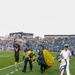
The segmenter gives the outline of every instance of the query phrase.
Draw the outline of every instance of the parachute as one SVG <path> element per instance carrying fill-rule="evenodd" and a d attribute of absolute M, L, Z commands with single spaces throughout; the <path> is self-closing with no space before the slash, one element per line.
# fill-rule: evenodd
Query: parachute
<path fill-rule="evenodd" d="M 47 65 L 47 69 L 50 69 L 54 64 L 54 58 L 48 50 L 43 50 L 44 59 Z"/>
<path fill-rule="evenodd" d="M 29 52 L 26 52 L 25 56 L 26 58 L 30 58 L 32 60 L 30 61 L 35 61 L 36 59 L 36 55 L 31 51 L 27 51 Z"/>
<path fill-rule="evenodd" d="M 34 54 L 32 54 L 31 61 L 35 61 L 36 59 L 36 55 Z"/>
<path fill-rule="evenodd" d="M 31 51 L 30 50 L 26 52 L 25 55 L 26 58 L 30 56 L 29 55 L 33 52 Z"/>

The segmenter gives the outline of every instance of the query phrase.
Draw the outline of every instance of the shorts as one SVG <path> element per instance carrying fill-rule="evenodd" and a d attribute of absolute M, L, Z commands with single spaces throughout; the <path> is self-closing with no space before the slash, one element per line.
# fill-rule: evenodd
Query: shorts
<path fill-rule="evenodd" d="M 15 62 L 19 62 L 19 55 L 15 55 Z"/>

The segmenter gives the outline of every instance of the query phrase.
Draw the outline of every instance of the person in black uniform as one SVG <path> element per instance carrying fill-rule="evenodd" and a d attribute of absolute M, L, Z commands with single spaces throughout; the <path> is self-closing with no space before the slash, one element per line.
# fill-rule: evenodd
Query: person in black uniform
<path fill-rule="evenodd" d="M 43 53 L 44 47 L 43 45 L 40 45 L 40 50 L 38 54 L 38 63 L 40 67 L 41 72 L 42 74 L 45 70 L 47 66 L 45 62 Z"/>
<path fill-rule="evenodd" d="M 14 54 L 15 60 L 14 66 L 17 72 L 18 68 L 19 57 L 20 45 L 18 43 L 17 44 L 15 40 L 13 46 L 14 50 Z"/>
<path fill-rule="evenodd" d="M 30 71 L 32 71 L 32 65 L 31 56 L 30 56 L 32 52 L 31 48 L 30 50 L 29 48 L 29 44 L 26 44 L 26 48 L 24 52 L 25 52 L 24 65 L 23 70 L 22 68 L 22 72 L 26 72 L 27 64 L 29 61 Z M 28 52 L 31 51 L 31 53 Z"/>

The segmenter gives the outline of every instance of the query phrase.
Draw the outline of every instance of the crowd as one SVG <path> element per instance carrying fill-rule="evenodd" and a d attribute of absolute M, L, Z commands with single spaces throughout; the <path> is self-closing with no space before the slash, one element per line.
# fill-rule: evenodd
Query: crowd
<path fill-rule="evenodd" d="M 28 43 L 29 44 L 31 49 L 33 50 L 37 50 L 35 51 L 39 50 L 39 45 L 42 44 L 43 44 L 43 46 L 47 49 L 51 51 L 59 51 L 63 49 L 64 48 L 64 44 L 67 44 L 65 43 L 69 44 L 69 48 L 72 50 L 74 50 L 75 46 L 75 37 L 69 38 L 71 37 L 67 38 L 62 38 L 52 39 L 51 41 L 49 40 L 43 40 L 45 39 L 39 40 L 37 41 L 35 38 L 31 39 L 23 39 L 25 38 L 21 39 L 23 38 L 18 38 L 16 39 L 17 43 L 19 43 L 21 46 L 22 51 L 23 50 L 25 46 L 25 43 Z M 0 39 L 0 50 L 13 50 L 13 39 L 9 38 L 5 39 Z"/>

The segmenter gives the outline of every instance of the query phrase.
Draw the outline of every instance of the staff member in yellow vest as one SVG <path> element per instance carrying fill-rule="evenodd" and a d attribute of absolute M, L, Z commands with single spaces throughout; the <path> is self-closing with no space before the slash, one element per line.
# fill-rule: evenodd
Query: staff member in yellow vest
<path fill-rule="evenodd" d="M 29 44 L 26 44 L 25 55 L 24 62 L 24 66 L 22 72 L 26 72 L 27 65 L 28 61 L 30 66 L 30 71 L 32 71 L 32 66 L 31 55 L 30 57 L 31 53 L 32 53 L 34 52 L 30 49 L 29 48 Z"/>

